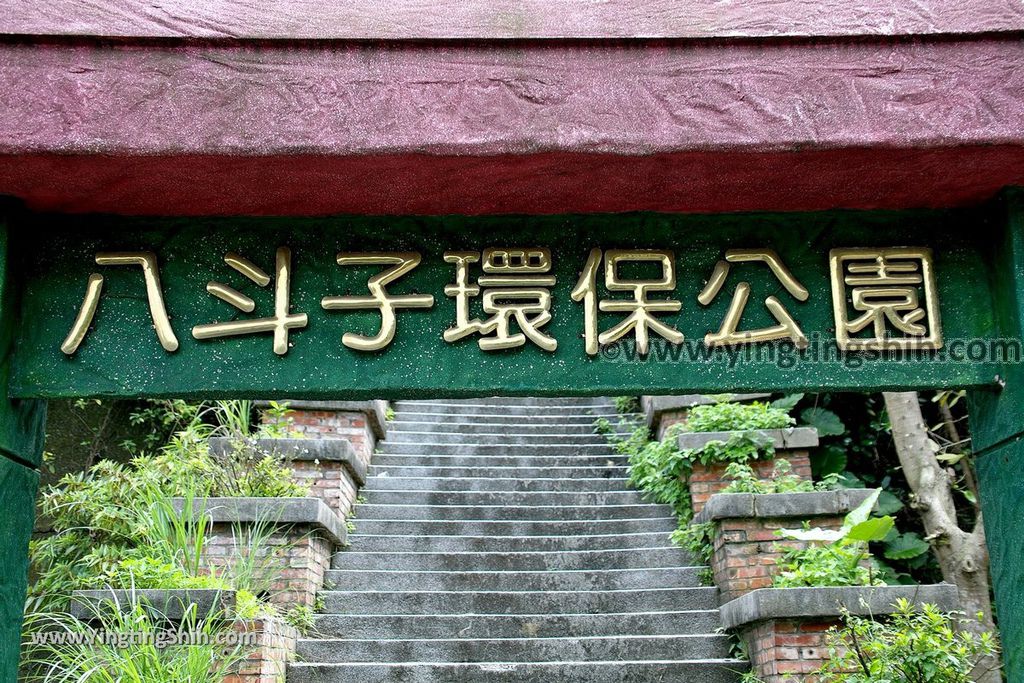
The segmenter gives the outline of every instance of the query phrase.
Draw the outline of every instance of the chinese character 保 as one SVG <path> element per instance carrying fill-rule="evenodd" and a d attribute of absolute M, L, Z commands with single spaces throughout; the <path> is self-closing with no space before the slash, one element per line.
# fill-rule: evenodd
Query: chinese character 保
<path fill-rule="evenodd" d="M 736 288 L 720 329 L 705 336 L 705 344 L 710 347 L 721 345 L 736 345 L 784 339 L 789 339 L 798 348 L 807 348 L 808 342 L 802 330 L 777 297 L 771 295 L 765 298 L 765 306 L 779 324 L 774 326 L 741 332 L 737 330 L 748 301 L 751 287 L 748 282 L 740 282 Z M 697 298 L 702 305 L 709 306 L 721 290 L 733 263 L 764 262 L 783 286 L 794 298 L 801 302 L 808 301 L 809 291 L 798 282 L 779 257 L 777 253 L 769 249 L 733 249 L 726 252 L 724 260 L 718 261 L 706 285 Z"/>
<path fill-rule="evenodd" d="M 848 248 L 831 250 L 829 256 L 837 345 L 844 351 L 902 349 L 934 350 L 942 348 L 943 340 L 934 272 L 932 250 L 925 248 L 898 247 L 894 248 Z M 855 336 L 867 329 L 869 336 Z M 851 319 L 850 308 L 855 312 Z"/>
<path fill-rule="evenodd" d="M 610 292 L 632 292 L 632 299 L 597 299 L 597 275 L 602 259 L 602 249 L 594 248 L 590 252 L 580 278 L 571 293 L 571 299 L 584 304 L 584 336 L 586 354 L 597 355 L 600 344 L 610 344 L 635 330 L 637 350 L 640 355 L 647 355 L 649 347 L 649 335 L 652 331 L 675 345 L 683 342 L 683 333 L 653 317 L 657 313 L 677 312 L 681 310 L 681 302 L 670 299 L 648 299 L 651 292 L 673 292 L 676 287 L 674 256 L 672 251 L 639 249 L 631 250 L 608 250 L 603 254 L 605 287 Z M 619 271 L 620 264 L 628 262 L 645 262 L 660 265 L 661 278 L 647 280 L 630 280 L 623 278 Z M 627 313 L 627 318 L 604 332 L 599 332 L 597 311 Z"/>
<path fill-rule="evenodd" d="M 156 254 L 148 252 L 103 252 L 95 254 L 95 262 L 99 265 L 119 265 L 140 266 L 143 273 L 151 319 L 159 342 L 166 351 L 173 352 L 178 349 L 179 344 L 171 326 L 164 303 Z M 67 355 L 73 355 L 82 343 L 94 318 L 102 292 L 104 279 L 101 274 L 93 273 L 89 278 L 83 303 L 69 333 L 61 346 L 61 351 Z"/>
<path fill-rule="evenodd" d="M 456 266 L 455 284 L 445 286 L 444 293 L 456 301 L 456 324 L 443 332 L 445 342 L 453 342 L 473 334 L 482 335 L 477 344 L 483 350 L 488 351 L 512 348 L 525 345 L 527 339 L 546 351 L 553 352 L 557 347 L 557 341 L 540 330 L 551 320 L 551 299 L 550 288 L 556 284 L 555 276 L 549 274 L 552 266 L 550 250 L 537 248 L 507 249 L 489 248 L 484 250 L 482 268 L 484 274 L 477 278 L 477 284 L 470 284 L 470 267 L 481 260 L 479 252 L 444 252 L 444 260 Z M 482 311 L 492 315 L 485 320 L 470 317 L 470 299 L 482 293 Z M 512 332 L 513 319 L 520 331 Z"/>
<path fill-rule="evenodd" d="M 286 246 L 276 249 L 274 288 L 274 315 L 270 317 L 196 325 L 192 331 L 193 337 L 200 340 L 231 336 L 273 332 L 273 352 L 283 356 L 288 350 L 289 330 L 304 328 L 309 322 L 306 314 L 295 314 L 290 312 L 291 253 Z M 251 298 L 229 286 L 218 282 L 209 282 L 206 289 L 209 293 L 241 311 L 249 313 L 255 310 L 255 303 Z M 233 252 L 227 254 L 224 259 L 225 263 L 260 287 L 267 287 L 271 282 L 271 277 L 247 259 Z"/>
<path fill-rule="evenodd" d="M 368 286 L 371 296 L 328 296 L 322 298 L 321 306 L 326 310 L 378 309 L 381 316 L 381 326 L 377 335 L 370 337 L 348 332 L 343 335 L 342 342 L 347 347 L 362 351 L 373 351 L 383 349 L 393 341 L 397 328 L 396 309 L 430 309 L 434 304 L 434 297 L 430 295 L 411 294 L 407 295 L 392 295 L 386 291 L 387 286 L 418 266 L 422 260 L 420 254 L 411 252 L 372 252 L 359 254 L 338 254 L 336 261 L 341 266 L 386 265 L 394 266 L 368 278 Z"/>

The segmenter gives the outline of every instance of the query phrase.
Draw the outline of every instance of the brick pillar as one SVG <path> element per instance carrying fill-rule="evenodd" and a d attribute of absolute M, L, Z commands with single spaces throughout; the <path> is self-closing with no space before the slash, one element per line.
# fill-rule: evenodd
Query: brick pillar
<path fill-rule="evenodd" d="M 711 496 L 721 492 L 734 481 L 725 476 L 726 464 L 715 464 L 706 466 L 698 463 L 693 468 L 688 483 L 695 515 L 701 511 Z M 772 481 L 776 460 L 788 460 L 791 466 L 791 474 L 809 482 L 812 478 L 811 467 L 808 450 L 778 450 L 773 458 L 748 462 L 758 479 L 764 481 Z"/>
<path fill-rule="evenodd" d="M 287 404 L 290 411 L 288 415 L 292 430 L 310 439 L 345 439 L 351 444 L 364 467 L 368 465 L 378 440 L 385 438 L 387 424 L 386 419 L 387 401 L 282 401 Z M 262 421 L 267 422 L 272 419 L 264 412 Z"/>
<path fill-rule="evenodd" d="M 282 683 L 285 679 L 288 661 L 294 651 L 299 634 L 296 629 L 280 619 L 259 619 L 251 621 L 240 621 L 235 623 L 235 630 L 243 639 L 243 648 L 248 654 L 239 664 L 236 672 L 225 677 L 224 683 Z"/>
<path fill-rule="evenodd" d="M 763 683 L 817 683 L 818 677 L 810 674 L 819 669 L 829 659 L 826 638 L 826 631 L 841 624 L 838 619 L 819 618 L 815 619 L 781 619 L 759 622 L 740 633 L 747 644 L 752 669 Z"/>

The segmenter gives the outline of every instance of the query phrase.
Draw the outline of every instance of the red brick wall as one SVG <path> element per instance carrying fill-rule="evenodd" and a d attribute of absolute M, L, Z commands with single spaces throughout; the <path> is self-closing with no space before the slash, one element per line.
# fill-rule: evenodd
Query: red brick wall
<path fill-rule="evenodd" d="M 238 621 L 235 625 L 236 632 L 254 636 L 257 642 L 249 649 L 246 657 L 239 665 L 235 673 L 226 677 L 223 683 L 284 683 L 286 674 L 287 662 L 294 651 L 299 634 L 295 628 L 279 619 L 259 619 L 251 621 Z"/>
<path fill-rule="evenodd" d="M 781 539 L 776 532 L 783 528 L 799 528 L 804 521 L 810 521 L 812 526 L 831 529 L 841 528 L 843 516 L 829 516 L 806 519 L 782 518 L 733 518 L 716 520 L 713 536 L 714 550 L 711 563 L 715 581 L 720 590 L 721 600 L 723 604 L 753 590 L 770 587 L 777 568 L 777 562 L 786 549 L 808 547 L 809 542 Z"/>
<path fill-rule="evenodd" d="M 332 549 L 331 541 L 319 533 L 299 526 L 283 527 L 266 539 L 260 547 L 269 548 L 270 557 L 265 566 L 265 581 L 269 584 L 270 602 L 288 608 L 297 605 L 313 606 L 318 591 L 322 588 L 326 572 L 329 568 Z M 230 524 L 214 524 L 208 535 L 203 552 L 203 561 L 207 567 L 223 570 L 233 565 L 248 548 L 244 540 L 235 538 Z"/>
<path fill-rule="evenodd" d="M 350 441 L 358 456 L 365 464 L 369 463 L 370 458 L 376 447 L 376 437 L 368 422 L 367 416 L 363 412 L 290 409 L 287 416 L 291 423 L 291 429 L 304 435 L 308 438 L 325 439 L 346 439 Z M 262 420 L 268 422 L 272 419 L 264 413 Z"/>
<path fill-rule="evenodd" d="M 690 476 L 688 483 L 693 505 L 694 514 L 699 513 L 711 496 L 724 490 L 733 481 L 725 477 L 726 464 L 718 464 L 707 466 L 696 464 Z M 754 470 L 758 478 L 766 481 L 772 479 L 776 459 L 788 460 L 792 466 L 791 474 L 809 481 L 812 477 L 808 450 L 794 450 L 776 449 L 775 459 L 752 461 L 748 463 Z"/>
<path fill-rule="evenodd" d="M 785 619 L 757 622 L 742 633 L 751 662 L 752 671 L 757 674 L 763 683 L 817 683 L 818 677 L 809 674 L 819 669 L 829 657 L 826 641 L 826 631 L 839 624 L 838 620 L 818 619 Z"/>
<path fill-rule="evenodd" d="M 665 437 L 668 428 L 676 424 L 685 423 L 689 414 L 689 408 L 684 410 L 665 412 L 661 413 L 655 436 L 657 441 L 662 441 Z"/>
<path fill-rule="evenodd" d="M 289 463 L 294 481 L 310 488 L 310 495 L 322 499 L 329 507 L 343 518 L 347 518 L 354 504 L 358 494 L 358 486 L 348 470 L 341 461 L 292 460 Z"/>

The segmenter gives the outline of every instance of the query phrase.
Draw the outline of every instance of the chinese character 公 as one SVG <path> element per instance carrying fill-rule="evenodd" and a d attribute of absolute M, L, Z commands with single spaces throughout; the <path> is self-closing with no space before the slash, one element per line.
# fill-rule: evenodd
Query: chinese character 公
<path fill-rule="evenodd" d="M 843 350 L 923 349 L 932 350 L 942 348 L 943 342 L 931 248 L 858 248 L 834 249 L 830 251 L 830 266 L 837 344 Z M 861 337 L 852 336 L 869 329 L 871 336 Z M 848 314 L 850 307 L 857 312 L 851 320 Z"/>
<path fill-rule="evenodd" d="M 673 292 L 676 286 L 674 255 L 672 251 L 639 249 L 631 250 L 608 250 L 604 254 L 604 280 L 606 289 L 610 292 L 632 291 L 632 299 L 607 299 L 598 301 L 596 281 L 602 257 L 602 249 L 594 248 L 590 252 L 582 273 L 571 294 L 572 300 L 584 303 L 584 333 L 586 354 L 597 355 L 600 345 L 613 342 L 635 330 L 637 350 L 640 355 L 647 355 L 649 346 L 649 332 L 653 332 L 674 344 L 683 343 L 683 333 L 653 317 L 655 313 L 677 312 L 681 310 L 681 302 L 670 299 L 649 300 L 648 295 L 652 292 Z M 623 279 L 619 271 L 619 265 L 626 262 L 654 263 L 660 265 L 661 275 L 658 279 L 642 280 Z M 628 313 L 627 318 L 604 332 L 598 333 L 597 311 Z"/>
<path fill-rule="evenodd" d="M 511 249 L 489 248 L 484 250 L 482 268 L 484 274 L 479 277 L 476 285 L 470 284 L 470 265 L 481 260 L 477 252 L 444 252 L 444 260 L 456 266 L 455 283 L 445 287 L 445 294 L 456 299 L 456 324 L 443 333 L 445 342 L 453 342 L 475 333 L 480 334 L 479 347 L 486 351 L 512 348 L 525 345 L 527 338 L 544 350 L 551 352 L 557 348 L 557 341 L 546 334 L 540 329 L 551 320 L 551 295 L 549 290 L 556 282 L 555 276 L 549 274 L 552 266 L 550 250 L 541 248 L 515 248 Z M 482 310 L 492 316 L 486 320 L 470 319 L 470 297 L 479 296 L 483 290 Z M 510 324 L 514 318 L 520 332 L 512 333 Z"/>
<path fill-rule="evenodd" d="M 199 340 L 256 333 L 273 332 L 273 352 L 279 355 L 287 354 L 289 330 L 304 328 L 308 321 L 307 314 L 290 314 L 291 251 L 286 246 L 276 249 L 274 287 L 275 291 L 274 304 L 275 315 L 271 317 L 198 325 L 192 329 L 193 337 Z M 206 289 L 210 294 L 244 312 L 251 313 L 255 308 L 255 302 L 251 298 L 229 286 L 218 282 L 209 282 Z M 271 277 L 247 259 L 230 251 L 224 258 L 225 263 L 260 287 L 269 286 Z"/>
<path fill-rule="evenodd" d="M 397 252 L 393 253 L 374 252 L 359 254 L 337 254 L 338 265 L 391 265 L 392 267 L 370 277 L 367 284 L 372 296 L 328 296 L 322 298 L 321 305 L 326 310 L 345 310 L 377 308 L 381 316 L 381 326 L 377 335 L 370 337 L 348 332 L 343 335 L 342 342 L 347 347 L 362 351 L 373 351 L 385 348 L 394 338 L 397 328 L 396 309 L 407 308 L 431 308 L 435 298 L 431 295 L 410 294 L 406 295 L 391 295 L 386 290 L 387 286 L 418 266 L 422 260 L 420 254 L 411 252 Z"/>
<path fill-rule="evenodd" d="M 178 349 L 179 343 L 172 329 L 164 304 L 156 255 L 151 252 L 102 252 L 95 255 L 95 262 L 99 265 L 123 265 L 140 266 L 143 273 L 151 319 L 161 346 L 170 353 Z M 60 347 L 66 355 L 73 355 L 84 339 L 93 320 L 102 292 L 104 279 L 101 274 L 93 273 L 89 278 L 83 303 L 68 335 Z"/>
<path fill-rule="evenodd" d="M 740 282 L 735 289 L 728 309 L 718 332 L 708 333 L 705 337 L 705 344 L 710 347 L 720 345 L 735 345 L 786 339 L 790 339 L 797 348 L 806 348 L 808 344 L 807 338 L 777 297 L 770 295 L 764 300 L 766 306 L 779 325 L 743 332 L 736 331 L 748 301 L 751 287 L 748 282 Z M 809 291 L 799 283 L 781 260 L 776 252 L 770 249 L 733 249 L 726 251 L 725 259 L 717 262 L 707 283 L 698 297 L 698 301 L 705 306 L 710 305 L 721 290 L 729 273 L 732 263 L 763 262 L 768 266 L 774 276 L 796 300 L 803 302 L 809 299 Z"/>

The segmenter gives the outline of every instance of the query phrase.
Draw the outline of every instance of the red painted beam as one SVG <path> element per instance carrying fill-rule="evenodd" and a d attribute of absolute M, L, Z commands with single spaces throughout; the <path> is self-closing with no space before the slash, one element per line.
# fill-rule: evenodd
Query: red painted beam
<path fill-rule="evenodd" d="M 0 45 L 0 193 L 20 196 L 36 209 L 138 213 L 441 213 L 611 211 L 642 209 L 694 211 L 951 205 L 985 199 L 1003 185 L 1024 183 L 1024 54 L 1018 38 L 986 38 L 955 41 L 762 44 L 665 43 L 607 44 L 323 45 Z"/>
<path fill-rule="evenodd" d="M 1006 185 L 1024 185 L 1024 149 L 1015 145 L 913 150 L 856 148 L 797 152 L 696 152 L 634 156 L 551 152 L 529 155 L 466 156 L 402 155 L 333 157 L 315 156 L 75 156 L 57 155 L 0 157 L 0 192 L 22 197 L 33 210 L 157 215 L 498 214 L 502 213 L 551 214 L 647 210 L 673 212 L 790 211 L 849 208 L 947 207 L 982 203 Z"/>
<path fill-rule="evenodd" d="M 808 36 L 873 36 L 989 33 L 1024 30 L 1024 7 L 1016 0 L 816 0 L 742 0 L 730 2 L 695 0 L 465 0 L 445 3 L 434 0 L 278 0 L 272 3 L 250 0 L 163 0 L 155 4 L 120 0 L 6 0 L 0 7 L 0 33 L 11 35 L 97 36 L 131 38 L 346 39 L 365 40 L 613 38 L 694 38 Z"/>

